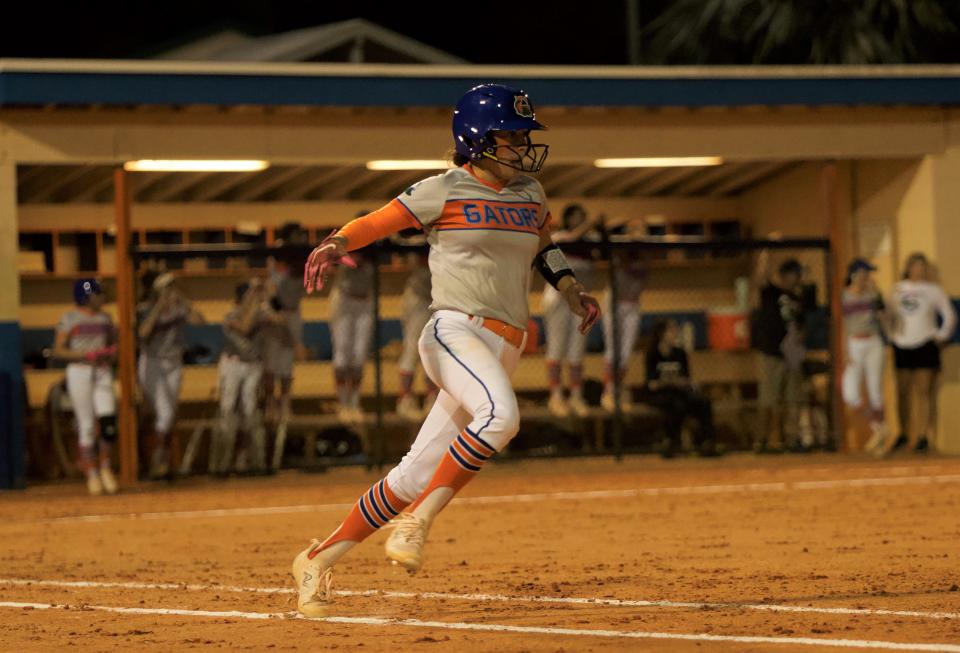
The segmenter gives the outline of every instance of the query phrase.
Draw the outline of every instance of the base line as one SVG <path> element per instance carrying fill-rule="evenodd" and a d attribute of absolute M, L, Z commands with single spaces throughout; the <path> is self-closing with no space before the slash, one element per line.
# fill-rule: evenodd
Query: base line
<path fill-rule="evenodd" d="M 784 645 L 830 646 L 847 648 L 899 650 L 906 651 L 936 651 L 950 653 L 960 653 L 960 645 L 933 643 L 907 643 L 876 640 L 828 639 L 801 637 L 775 637 L 740 635 L 716 635 L 697 633 L 673 633 L 540 627 L 533 627 L 488 623 L 424 621 L 415 619 L 395 619 L 375 617 L 329 617 L 315 621 L 339 624 L 406 627 L 486 632 L 498 632 L 616 638 L 779 644 Z M 266 620 L 299 619 L 296 615 L 289 613 L 270 613 L 152 608 L 136 608 L 94 605 L 73 606 L 43 603 L 11 602 L 0 602 L 0 608 L 11 608 L 45 610 L 87 610 L 136 615 L 166 615 Z"/>
<path fill-rule="evenodd" d="M 405 592 L 378 590 L 336 590 L 335 595 L 347 597 L 377 597 L 397 599 L 429 599 L 513 603 L 537 603 L 621 607 L 651 607 L 693 609 L 746 609 L 758 611 L 827 614 L 910 617 L 939 620 L 960 620 L 960 613 L 880 609 L 798 606 L 779 604 L 751 604 L 724 602 L 699 602 L 664 600 L 640 600 L 579 597 L 521 596 L 476 593 L 468 594 L 429 592 Z M 124 582 L 43 580 L 37 579 L 10 579 L 0 578 L 0 585 L 72 588 L 169 590 L 180 591 L 210 591 L 257 594 L 294 594 L 295 590 L 285 587 L 249 587 L 195 584 Z"/>

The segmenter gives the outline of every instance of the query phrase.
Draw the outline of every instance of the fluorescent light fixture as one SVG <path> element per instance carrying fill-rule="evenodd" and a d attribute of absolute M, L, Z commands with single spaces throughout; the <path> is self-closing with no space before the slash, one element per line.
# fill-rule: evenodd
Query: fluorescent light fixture
<path fill-rule="evenodd" d="M 723 163 L 723 158 L 715 156 L 701 156 L 697 157 L 661 157 L 639 158 L 612 158 L 598 159 L 594 161 L 594 166 L 598 168 L 623 168 L 646 167 L 664 167 L 709 166 L 719 165 Z"/>
<path fill-rule="evenodd" d="M 445 169 L 452 167 L 452 164 L 446 160 L 374 160 L 366 162 L 366 169 L 371 170 L 381 171 L 390 170 L 422 170 Z"/>
<path fill-rule="evenodd" d="M 241 172 L 264 170 L 270 166 L 269 162 L 261 160 L 149 160 L 141 160 L 129 161 L 124 164 L 124 169 L 128 171 L 145 172 Z"/>

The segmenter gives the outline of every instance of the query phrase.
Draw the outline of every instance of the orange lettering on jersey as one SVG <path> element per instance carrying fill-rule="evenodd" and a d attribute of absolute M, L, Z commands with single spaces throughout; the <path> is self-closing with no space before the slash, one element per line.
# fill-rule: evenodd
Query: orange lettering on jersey
<path fill-rule="evenodd" d="M 536 234 L 539 230 L 541 204 L 533 202 L 501 202 L 490 200 L 474 199 L 472 200 L 448 200 L 439 219 L 434 224 L 434 228 L 441 230 L 453 230 L 476 229 L 497 230 Z"/>

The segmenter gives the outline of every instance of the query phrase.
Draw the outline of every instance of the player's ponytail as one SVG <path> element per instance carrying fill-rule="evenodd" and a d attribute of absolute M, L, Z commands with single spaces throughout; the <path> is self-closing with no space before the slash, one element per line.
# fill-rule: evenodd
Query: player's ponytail
<path fill-rule="evenodd" d="M 457 167 L 461 167 L 465 165 L 470 162 L 470 159 L 464 155 L 457 153 L 454 149 L 450 149 L 447 153 L 446 160 L 450 161 L 453 165 Z"/>

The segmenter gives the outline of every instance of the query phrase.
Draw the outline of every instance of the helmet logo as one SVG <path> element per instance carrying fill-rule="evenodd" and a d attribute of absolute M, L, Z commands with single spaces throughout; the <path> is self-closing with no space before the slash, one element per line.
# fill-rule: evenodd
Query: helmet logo
<path fill-rule="evenodd" d="M 520 116 L 526 118 L 534 118 L 534 112 L 528 96 L 524 95 L 518 95 L 514 97 L 514 111 Z"/>

